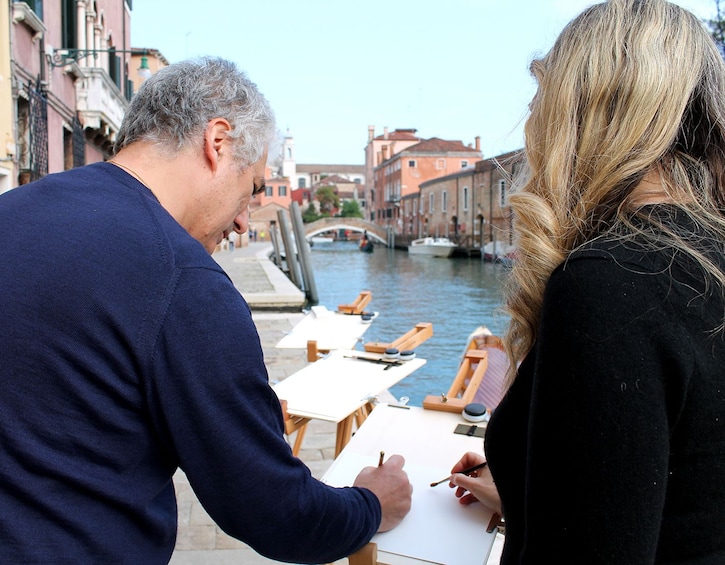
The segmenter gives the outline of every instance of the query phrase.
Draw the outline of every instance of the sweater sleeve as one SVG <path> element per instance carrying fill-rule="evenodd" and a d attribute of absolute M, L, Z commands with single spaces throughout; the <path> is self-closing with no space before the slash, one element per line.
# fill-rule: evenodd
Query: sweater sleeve
<path fill-rule="evenodd" d="M 203 268 L 183 269 L 175 285 L 154 350 L 147 387 L 151 414 L 163 444 L 185 473 L 204 508 L 225 532 L 247 543 L 260 553 L 273 559 L 303 563 L 331 562 L 353 553 L 368 541 L 379 527 L 381 512 L 379 502 L 371 491 L 357 488 L 332 488 L 314 479 L 305 465 L 293 455 L 283 436 L 283 424 L 279 401 L 269 385 L 259 338 L 246 303 L 223 273 Z"/>
<path fill-rule="evenodd" d="M 692 360 L 672 309 L 667 273 L 644 273 L 639 266 L 622 265 L 607 257 L 588 257 L 571 260 L 552 274 L 545 292 L 536 347 L 528 441 L 526 488 L 526 535 L 521 562 L 536 562 L 544 554 L 553 561 L 591 563 L 647 563 L 655 560 L 668 478 L 669 434 L 684 401 L 687 375 L 692 373 Z"/>

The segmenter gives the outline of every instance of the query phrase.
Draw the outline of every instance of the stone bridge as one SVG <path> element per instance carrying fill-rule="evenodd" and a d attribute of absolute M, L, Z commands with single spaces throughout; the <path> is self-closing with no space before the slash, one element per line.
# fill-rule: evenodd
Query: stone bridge
<path fill-rule="evenodd" d="M 387 233 L 386 229 L 378 225 L 360 218 L 346 217 L 325 217 L 311 223 L 305 224 L 305 235 L 308 239 L 315 235 L 328 231 L 341 229 L 360 232 L 366 231 L 369 237 L 378 241 L 383 244 L 387 244 Z"/>

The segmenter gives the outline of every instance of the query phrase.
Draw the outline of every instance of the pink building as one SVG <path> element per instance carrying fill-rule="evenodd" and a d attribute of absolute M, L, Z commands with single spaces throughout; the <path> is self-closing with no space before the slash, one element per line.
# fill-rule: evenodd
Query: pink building
<path fill-rule="evenodd" d="M 380 225 L 391 229 L 393 233 L 402 235 L 411 229 L 405 226 L 401 203 L 406 196 L 418 194 L 421 184 L 433 179 L 456 173 L 471 167 L 482 158 L 479 137 L 475 141 L 475 146 L 468 146 L 459 141 L 452 141 L 433 138 L 406 145 L 401 148 L 392 145 L 381 145 L 380 162 L 373 169 L 373 188 L 369 193 L 368 211 L 370 220 Z"/>
<path fill-rule="evenodd" d="M 28 0 L 12 2 L 10 37 L 13 82 L 17 85 L 17 96 L 14 109 L 15 130 L 13 139 L 15 172 L 11 188 L 51 173 L 102 160 L 108 157 L 129 101 L 141 79 L 152 72 L 141 71 L 139 76 L 133 66 L 130 42 L 131 2 L 127 0 Z M 157 53 L 149 55 L 157 65 L 164 58 Z"/>

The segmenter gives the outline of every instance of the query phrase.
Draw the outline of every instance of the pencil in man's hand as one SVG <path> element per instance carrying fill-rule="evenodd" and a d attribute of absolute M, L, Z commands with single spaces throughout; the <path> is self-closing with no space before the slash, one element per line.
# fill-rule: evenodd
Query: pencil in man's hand
<path fill-rule="evenodd" d="M 383 464 L 385 452 L 384 451 L 380 451 L 380 454 L 378 467 L 382 466 Z"/>

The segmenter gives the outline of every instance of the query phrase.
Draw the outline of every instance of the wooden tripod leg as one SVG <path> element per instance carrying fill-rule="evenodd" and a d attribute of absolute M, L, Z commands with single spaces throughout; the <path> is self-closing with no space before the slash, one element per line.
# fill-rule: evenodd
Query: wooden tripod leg
<path fill-rule="evenodd" d="M 337 429 L 335 453 L 335 459 L 350 440 L 352 433 L 353 422 L 355 418 L 355 414 L 353 413 L 337 424 Z"/>
<path fill-rule="evenodd" d="M 308 340 L 307 345 L 307 362 L 313 362 L 317 361 L 319 357 L 319 353 L 316 340 Z"/>
<path fill-rule="evenodd" d="M 355 553 L 349 556 L 348 561 L 349 565 L 377 565 L 377 544 L 370 542 Z"/>
<path fill-rule="evenodd" d="M 306 432 L 307 426 L 307 422 L 303 423 L 297 430 L 295 439 L 292 450 L 293 455 L 297 457 L 301 448 L 302 442 L 304 438 Z"/>

